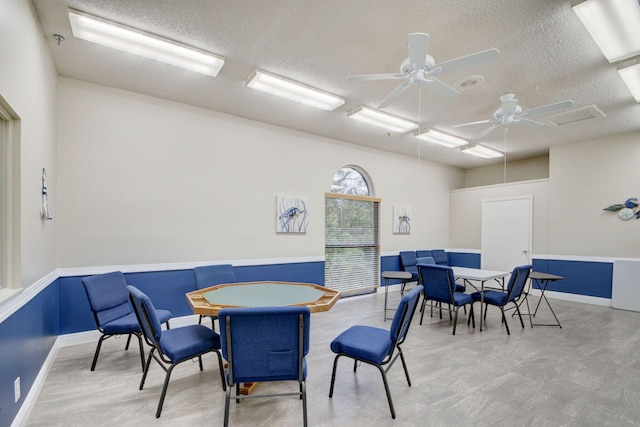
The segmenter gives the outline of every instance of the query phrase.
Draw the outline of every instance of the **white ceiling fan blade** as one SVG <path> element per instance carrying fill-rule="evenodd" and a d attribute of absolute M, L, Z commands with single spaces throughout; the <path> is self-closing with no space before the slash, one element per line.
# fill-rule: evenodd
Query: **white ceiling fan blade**
<path fill-rule="evenodd" d="M 424 33 L 411 33 L 408 37 L 408 46 L 410 62 L 410 65 L 418 64 L 420 67 L 424 67 L 426 63 L 427 51 L 428 51 L 429 35 Z"/>
<path fill-rule="evenodd" d="M 395 88 L 380 104 L 378 107 L 379 109 L 385 108 L 395 101 L 396 99 L 400 97 L 407 88 L 413 84 L 409 79 L 408 81 L 403 83 Z"/>
<path fill-rule="evenodd" d="M 432 77 L 421 82 L 421 83 L 430 90 L 442 98 L 447 99 L 452 99 L 456 98 L 460 93 L 452 87 L 441 81 Z"/>
<path fill-rule="evenodd" d="M 491 120 L 482 120 L 480 121 L 472 122 L 454 125 L 451 127 L 454 128 L 464 127 L 468 126 L 481 124 L 490 123 L 493 121 Z"/>
<path fill-rule="evenodd" d="M 574 101 L 570 100 L 566 100 L 555 103 L 542 106 L 531 109 L 525 111 L 526 115 L 530 116 L 537 115 L 545 114 L 554 111 L 569 108 L 574 105 Z"/>
<path fill-rule="evenodd" d="M 511 99 L 507 100 L 503 100 L 502 103 L 502 110 L 503 114 L 507 115 L 511 115 L 515 113 L 517 105 L 518 105 L 518 100 L 516 99 Z"/>
<path fill-rule="evenodd" d="M 486 129 L 474 138 L 476 140 L 481 138 L 487 135 L 493 131 L 501 125 L 499 122 L 498 123 L 494 123 L 492 126 Z"/>
<path fill-rule="evenodd" d="M 493 48 L 487 50 L 468 55 L 436 64 L 438 67 L 442 67 L 443 71 L 453 71 L 467 68 L 472 66 L 486 63 L 498 59 L 499 55 L 499 49 Z"/>
<path fill-rule="evenodd" d="M 516 121 L 514 121 L 514 124 L 533 130 L 538 129 L 544 126 L 544 124 L 540 122 L 525 118 L 521 118 L 520 120 Z"/>
<path fill-rule="evenodd" d="M 400 79 L 406 77 L 404 74 L 396 73 L 388 73 L 386 74 L 377 74 L 355 75 L 347 76 L 347 80 L 370 81 L 368 80 L 381 80 Z"/>

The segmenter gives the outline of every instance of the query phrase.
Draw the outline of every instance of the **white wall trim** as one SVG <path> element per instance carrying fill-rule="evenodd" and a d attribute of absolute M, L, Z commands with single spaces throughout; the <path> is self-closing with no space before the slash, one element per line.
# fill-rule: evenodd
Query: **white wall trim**
<path fill-rule="evenodd" d="M 181 270 L 186 270 L 201 266 L 223 264 L 231 264 L 235 266 L 269 265 L 302 263 L 313 262 L 325 262 L 324 256 L 316 256 L 314 257 L 271 258 L 265 259 L 220 260 L 214 261 L 207 261 L 172 263 L 144 264 L 82 267 L 68 268 L 61 268 L 57 270 L 59 277 L 67 277 L 100 274 L 115 271 L 120 271 L 124 273 Z"/>
<path fill-rule="evenodd" d="M 43 277 L 31 285 L 24 288 L 0 305 L 0 323 L 3 322 L 29 302 L 39 293 L 52 283 L 59 277 L 56 271 L 52 271 L 52 272 Z"/>

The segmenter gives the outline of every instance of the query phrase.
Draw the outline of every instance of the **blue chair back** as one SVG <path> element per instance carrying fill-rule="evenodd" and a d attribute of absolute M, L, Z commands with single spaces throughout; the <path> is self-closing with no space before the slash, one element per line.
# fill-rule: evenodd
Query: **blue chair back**
<path fill-rule="evenodd" d="M 228 381 L 230 385 L 247 382 L 294 380 L 303 381 L 306 377 L 306 363 L 304 358 L 309 352 L 310 318 L 310 309 L 302 306 L 280 306 L 276 307 L 259 307 L 222 309 L 219 314 L 222 355 L 228 362 Z"/>
<path fill-rule="evenodd" d="M 146 338 L 149 342 L 154 344 L 158 351 L 163 351 L 160 347 L 162 332 L 161 325 L 154 306 L 148 296 L 133 286 L 129 285 L 125 288 L 128 290 L 132 304 L 142 330 Z"/>
<path fill-rule="evenodd" d="M 418 257 L 417 259 L 417 263 L 418 265 L 423 264 L 434 265 L 436 264 L 434 258 L 430 256 L 427 256 L 423 257 Z"/>
<path fill-rule="evenodd" d="M 435 249 L 431 251 L 436 264 L 441 265 L 449 265 L 448 255 L 447 254 L 444 250 L 440 249 Z"/>
<path fill-rule="evenodd" d="M 506 303 L 514 301 L 518 299 L 521 295 L 524 289 L 527 280 L 531 271 L 532 265 L 524 265 L 515 267 L 511 275 L 507 288 L 508 295 L 507 298 Z"/>
<path fill-rule="evenodd" d="M 125 316 L 131 313 L 132 309 L 129 302 L 129 297 L 126 280 L 122 272 L 114 272 L 86 277 L 81 280 L 85 289 L 91 309 L 99 325 L 105 324 L 117 319 Z"/>
<path fill-rule="evenodd" d="M 417 268 L 417 257 L 415 251 L 399 251 L 400 259 L 401 263 L 404 270 L 413 274 L 417 276 L 418 273 Z"/>
<path fill-rule="evenodd" d="M 424 287 L 424 295 L 426 300 L 432 300 L 447 303 L 453 303 L 453 293 L 455 289 L 455 280 L 452 268 L 447 266 L 420 264 L 418 268 L 421 279 L 421 282 Z"/>
<path fill-rule="evenodd" d="M 409 328 L 420 294 L 424 288 L 421 284 L 412 289 L 409 293 L 405 294 L 401 300 L 395 313 L 390 330 L 390 337 L 392 342 L 400 344 L 404 341 L 407 335 Z M 389 350 L 393 350 L 394 346 Z"/>
<path fill-rule="evenodd" d="M 433 257 L 432 252 L 431 250 L 417 250 L 416 253 L 417 258 L 429 257 Z"/>
<path fill-rule="evenodd" d="M 232 283 L 236 282 L 235 270 L 231 264 L 223 264 L 217 265 L 203 266 L 194 268 L 196 289 L 202 289 L 226 283 Z"/>

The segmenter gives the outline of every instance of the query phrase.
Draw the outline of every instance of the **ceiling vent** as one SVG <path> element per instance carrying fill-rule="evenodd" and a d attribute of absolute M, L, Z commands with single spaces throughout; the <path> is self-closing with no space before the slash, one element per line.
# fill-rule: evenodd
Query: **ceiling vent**
<path fill-rule="evenodd" d="M 564 112 L 545 117 L 545 119 L 556 126 L 562 126 L 591 119 L 607 117 L 607 116 L 594 105 L 590 105 L 585 107 L 579 108 Z"/>

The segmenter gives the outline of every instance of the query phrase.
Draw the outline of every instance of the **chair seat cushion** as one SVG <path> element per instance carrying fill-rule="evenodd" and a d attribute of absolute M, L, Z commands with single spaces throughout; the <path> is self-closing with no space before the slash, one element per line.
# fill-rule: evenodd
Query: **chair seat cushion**
<path fill-rule="evenodd" d="M 507 301 L 507 293 L 505 292 L 490 290 L 484 290 L 484 302 L 490 304 L 500 306 L 505 305 Z M 481 301 L 481 292 L 476 292 L 470 295 L 474 301 Z"/>
<path fill-rule="evenodd" d="M 174 363 L 196 356 L 201 353 L 214 349 L 220 349 L 220 336 L 209 328 L 201 325 L 190 325 L 174 329 L 166 330 L 162 332 L 160 343 L 163 353 Z"/>
<path fill-rule="evenodd" d="M 105 334 L 127 334 L 133 332 L 140 332 L 139 324 L 134 312 L 131 313 L 101 325 L 102 328 Z M 165 323 L 171 318 L 172 314 L 169 310 L 156 310 L 160 323 Z"/>
<path fill-rule="evenodd" d="M 374 363 L 380 364 L 388 354 L 392 347 L 390 335 L 388 330 L 367 326 L 358 325 L 347 329 L 332 341 L 330 347 L 333 352 L 338 354 L 342 354 Z"/>
<path fill-rule="evenodd" d="M 457 306 L 462 306 L 473 302 L 471 295 L 465 293 L 459 292 L 454 292 L 453 294 L 454 304 Z"/>

